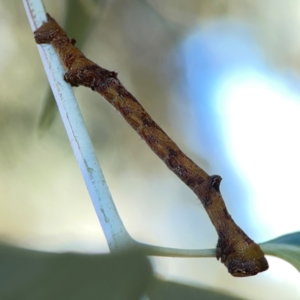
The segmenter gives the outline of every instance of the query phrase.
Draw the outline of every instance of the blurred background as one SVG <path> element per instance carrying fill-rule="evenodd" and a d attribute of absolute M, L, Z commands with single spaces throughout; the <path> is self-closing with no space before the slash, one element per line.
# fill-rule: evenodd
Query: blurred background
<path fill-rule="evenodd" d="M 106 0 L 72 1 L 44 0 L 47 11 L 76 39 L 86 55 L 101 66 L 119 72 L 119 78 L 128 90 L 132 92 L 153 118 L 175 141 L 183 151 L 210 174 L 219 174 L 223 178 L 221 189 L 228 208 L 236 222 L 257 242 L 262 242 L 286 233 L 300 230 L 298 178 L 300 145 L 298 134 L 300 126 L 300 3 L 292 0 L 279 1 L 217 0 Z M 108 253 L 108 248 L 61 121 L 49 96 L 49 87 L 22 2 L 1 0 L 0 5 L 0 96 L 0 144 L 0 241 L 28 248 L 51 251 L 75 251 L 93 253 Z M 217 241 L 217 235 L 198 199 L 175 175 L 171 173 L 111 106 L 94 92 L 84 88 L 76 88 L 75 93 L 115 203 L 129 233 L 137 240 L 163 246 L 183 248 L 214 248 Z M 230 292 L 245 299 L 296 299 L 300 297 L 299 273 L 289 264 L 279 259 L 268 257 L 270 270 L 252 278 L 237 279 L 228 275 L 226 268 L 214 259 L 152 258 L 157 273 L 166 278 L 197 285 L 203 285 Z"/>

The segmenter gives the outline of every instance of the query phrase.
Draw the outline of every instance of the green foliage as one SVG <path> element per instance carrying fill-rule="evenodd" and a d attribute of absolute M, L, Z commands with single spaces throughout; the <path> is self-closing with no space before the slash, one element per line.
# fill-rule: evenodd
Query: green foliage
<path fill-rule="evenodd" d="M 63 300 L 90 299 L 126 299 L 130 300 L 139 299 L 146 293 L 150 299 L 160 300 L 195 299 L 222 300 L 237 299 L 214 291 L 155 278 L 150 263 L 146 257 L 136 252 L 127 252 L 118 254 L 92 255 L 69 253 L 50 253 L 30 250 L 4 245 L 0 245 L 0 299 L 44 300 L 49 299 Z M 279 257 L 291 263 L 300 271 L 300 232 L 285 235 L 261 244 L 263 250 L 267 254 Z"/>
<path fill-rule="evenodd" d="M 7 246 L 0 246 L 0 299 L 4 299 L 43 300 L 47 299 L 66 300 L 70 299 L 74 300 L 93 299 L 125 299 L 132 300 L 141 298 L 152 275 L 152 272 L 150 264 L 146 257 L 133 253 L 126 253 L 119 255 L 86 255 L 70 253 L 59 254 L 34 251 Z"/>
<path fill-rule="evenodd" d="M 151 300 L 183 300 L 181 299 L 196 300 L 202 299 L 209 300 L 227 300 L 242 299 L 240 298 L 236 298 L 232 296 L 220 294 L 219 292 L 214 291 L 207 289 L 195 287 L 190 286 L 174 282 L 161 280 L 159 279 L 155 279 L 153 284 L 149 290 L 148 295 Z"/>
<path fill-rule="evenodd" d="M 265 253 L 266 254 L 278 257 L 283 259 L 290 263 L 300 271 L 300 232 L 296 232 L 290 234 L 284 235 L 275 239 L 271 240 L 260 245 L 262 249 Z"/>
<path fill-rule="evenodd" d="M 50 253 L 23 249 L 5 245 L 0 245 L 0 300 L 45 300 L 49 299 L 62 300 L 104 299 L 109 300 L 131 300 L 140 299 L 146 293 L 150 299 L 157 300 L 162 299 L 166 300 L 189 299 L 229 300 L 234 298 L 216 292 L 177 283 L 155 279 L 148 259 L 144 256 L 135 252 L 128 252 L 120 254 L 89 255 L 70 253 Z"/>

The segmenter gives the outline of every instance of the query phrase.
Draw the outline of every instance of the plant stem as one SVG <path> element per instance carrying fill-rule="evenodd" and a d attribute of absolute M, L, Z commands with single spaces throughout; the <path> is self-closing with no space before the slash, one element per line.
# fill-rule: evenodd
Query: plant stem
<path fill-rule="evenodd" d="M 99 220 L 103 230 L 111 252 L 115 252 L 133 246 L 134 242 L 126 230 L 114 204 L 103 174 L 84 123 L 83 119 L 72 90 L 71 86 L 63 80 L 64 70 L 56 53 L 51 45 L 40 45 L 38 49 L 50 84 L 57 103 L 62 120 L 66 130 L 73 150 L 78 163 Z M 38 0 L 23 0 L 24 4 L 31 27 L 33 31 L 42 25 L 46 20 L 46 15 L 42 1 Z"/>

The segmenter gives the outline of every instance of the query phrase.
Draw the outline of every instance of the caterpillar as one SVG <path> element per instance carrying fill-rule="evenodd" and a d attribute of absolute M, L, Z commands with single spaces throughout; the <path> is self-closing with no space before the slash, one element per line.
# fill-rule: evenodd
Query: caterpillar
<path fill-rule="evenodd" d="M 167 134 L 160 128 L 131 93 L 127 91 L 117 77 L 117 73 L 104 69 L 85 57 L 81 51 L 75 47 L 75 40 L 69 38 L 65 32 L 51 16 L 47 13 L 47 21 L 33 33 L 37 44 L 50 43 L 56 50 L 65 69 L 64 80 L 73 86 L 85 86 L 100 94 L 104 98 L 121 114 L 128 123 L 140 136 L 160 159 L 195 193 L 203 205 L 218 234 L 218 240 L 216 248 L 216 258 L 222 262 L 227 268 L 229 273 L 237 277 L 251 276 L 268 269 L 268 263 L 261 248 L 252 240 L 246 234 L 234 221 L 228 211 L 220 191 L 221 176 L 216 175 L 210 176 L 183 153 Z"/>

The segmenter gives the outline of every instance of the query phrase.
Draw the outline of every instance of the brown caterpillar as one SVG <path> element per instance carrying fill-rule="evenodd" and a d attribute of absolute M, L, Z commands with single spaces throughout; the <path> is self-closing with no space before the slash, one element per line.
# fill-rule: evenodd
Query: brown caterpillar
<path fill-rule="evenodd" d="M 129 124 L 167 166 L 171 170 L 188 186 L 193 190 L 203 205 L 218 234 L 217 252 L 217 259 L 221 259 L 221 262 L 225 264 L 230 274 L 239 277 L 251 276 L 268 269 L 268 263 L 260 247 L 245 234 L 235 223 L 228 212 L 219 189 L 221 180 L 219 175 L 210 176 L 183 153 L 179 148 L 169 137 L 153 120 L 150 116 L 134 97 L 124 87 L 118 79 L 116 73 L 102 68 L 84 56 L 82 52 L 74 46 L 75 40 L 69 39 L 64 31 L 48 13 L 47 20 L 35 33 L 35 39 L 38 44 L 46 43 L 52 45 L 58 54 L 66 70 L 64 79 L 73 86 L 82 85 L 88 87 L 102 95 L 105 99 L 117 109 Z"/>

